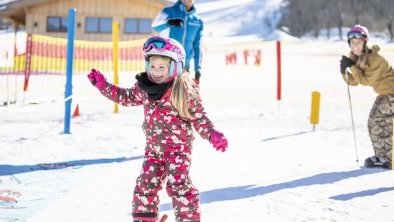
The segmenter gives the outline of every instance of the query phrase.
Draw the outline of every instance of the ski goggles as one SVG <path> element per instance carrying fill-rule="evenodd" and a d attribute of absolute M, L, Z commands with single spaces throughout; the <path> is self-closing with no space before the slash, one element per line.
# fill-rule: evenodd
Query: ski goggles
<path fill-rule="evenodd" d="M 367 39 L 367 35 L 364 34 L 360 32 L 356 31 L 352 31 L 348 33 L 347 36 L 348 39 L 356 38 L 359 39 Z"/>
<path fill-rule="evenodd" d="M 153 49 L 158 49 L 156 50 L 162 51 L 171 48 L 173 45 L 168 41 L 167 40 L 157 36 L 158 37 L 152 37 L 147 40 L 144 44 L 143 48 L 144 52 L 147 52 Z"/>

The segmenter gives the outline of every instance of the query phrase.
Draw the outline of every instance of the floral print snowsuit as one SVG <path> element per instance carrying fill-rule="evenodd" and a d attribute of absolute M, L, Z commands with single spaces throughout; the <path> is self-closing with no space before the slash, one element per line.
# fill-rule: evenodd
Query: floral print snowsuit
<path fill-rule="evenodd" d="M 148 97 L 146 92 L 140 89 L 137 82 L 132 88 L 126 89 L 107 83 L 104 88 L 100 90 L 102 94 L 111 100 L 124 106 L 132 106 L 143 105 L 144 109 L 144 119 L 142 128 L 146 136 L 146 145 L 143 165 L 139 176 L 136 181 L 136 186 L 134 190 L 133 205 L 133 217 L 149 221 L 147 218 L 152 218 L 152 221 L 156 221 L 158 216 L 158 210 L 159 202 L 158 191 L 162 189 L 163 182 L 167 179 L 166 188 L 167 193 L 171 197 L 176 218 L 176 221 L 200 221 L 199 198 L 199 192 L 192 183 L 189 173 L 191 162 L 192 142 L 194 139 L 192 126 L 200 134 L 203 139 L 208 139 L 214 128 L 213 124 L 206 115 L 200 99 L 189 99 L 189 106 L 193 119 L 189 120 L 183 120 L 179 115 L 177 111 L 172 105 L 170 98 L 172 88 L 168 89 L 161 99 L 153 101 Z"/>

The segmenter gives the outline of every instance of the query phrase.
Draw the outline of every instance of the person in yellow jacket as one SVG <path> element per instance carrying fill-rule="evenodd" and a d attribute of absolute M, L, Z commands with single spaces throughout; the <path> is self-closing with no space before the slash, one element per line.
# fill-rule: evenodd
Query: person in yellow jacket
<path fill-rule="evenodd" d="M 370 137 L 374 150 L 375 155 L 366 159 L 364 165 L 367 167 L 377 167 L 392 168 L 392 145 L 394 109 L 394 70 L 387 60 L 378 53 L 380 49 L 378 45 L 373 45 L 370 49 L 367 45 L 369 37 L 369 33 L 366 27 L 359 25 L 354 25 L 347 34 L 348 43 L 351 50 L 348 57 L 342 56 L 340 63 L 340 70 L 343 78 L 349 85 L 354 86 L 360 84 L 366 86 L 371 86 L 378 95 L 371 110 L 368 122 L 368 128 Z"/>

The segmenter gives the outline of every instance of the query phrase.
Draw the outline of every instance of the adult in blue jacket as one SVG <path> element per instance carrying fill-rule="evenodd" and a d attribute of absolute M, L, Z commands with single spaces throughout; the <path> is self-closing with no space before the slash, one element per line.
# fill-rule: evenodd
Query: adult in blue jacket
<path fill-rule="evenodd" d="M 152 24 L 152 28 L 157 32 L 162 32 L 167 29 L 169 29 L 169 36 L 166 36 L 174 39 L 180 42 L 183 46 L 185 50 L 186 54 L 185 68 L 188 69 L 190 68 L 190 62 L 193 57 L 194 61 L 195 79 L 200 82 L 201 71 L 202 49 L 202 40 L 201 42 L 203 27 L 203 22 L 200 17 L 196 13 L 196 9 L 194 6 L 194 0 L 178 0 L 174 5 L 169 7 L 165 7 L 156 18 Z"/>

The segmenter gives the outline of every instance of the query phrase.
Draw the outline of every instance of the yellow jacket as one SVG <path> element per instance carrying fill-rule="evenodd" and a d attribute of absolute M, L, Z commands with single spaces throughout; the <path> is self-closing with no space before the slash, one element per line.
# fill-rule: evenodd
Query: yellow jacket
<path fill-rule="evenodd" d="M 375 45 L 371 48 L 372 52 L 368 54 L 364 68 L 354 65 L 350 67 L 350 72 L 346 71 L 348 78 L 346 78 L 346 75 L 342 75 L 345 81 L 347 81 L 350 85 L 355 86 L 359 84 L 373 87 L 374 91 L 380 95 L 394 94 L 394 71 L 392 67 L 385 58 L 378 54 L 379 50 L 380 50 L 379 46 Z"/>

